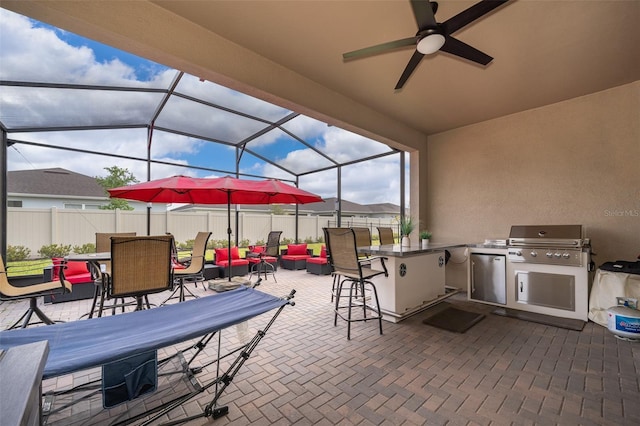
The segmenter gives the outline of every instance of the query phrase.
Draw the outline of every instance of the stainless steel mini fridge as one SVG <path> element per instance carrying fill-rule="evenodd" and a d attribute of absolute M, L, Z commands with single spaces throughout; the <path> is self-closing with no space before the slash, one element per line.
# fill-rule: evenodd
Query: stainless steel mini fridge
<path fill-rule="evenodd" d="M 475 253 L 471 255 L 471 278 L 470 299 L 499 304 L 506 304 L 506 256 L 502 255 Z"/>

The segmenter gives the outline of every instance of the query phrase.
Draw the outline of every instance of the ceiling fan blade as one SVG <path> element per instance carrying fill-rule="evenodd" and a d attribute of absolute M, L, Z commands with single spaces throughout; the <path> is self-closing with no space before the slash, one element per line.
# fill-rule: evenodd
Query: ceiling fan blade
<path fill-rule="evenodd" d="M 416 37 L 411 37 L 407 38 L 384 43 L 377 45 L 349 52 L 343 54 L 343 58 L 344 60 L 381 53 L 385 51 L 408 46 L 415 45 L 417 41 Z"/>
<path fill-rule="evenodd" d="M 418 28 L 421 31 L 427 28 L 433 28 L 437 27 L 437 23 L 434 15 L 436 10 L 437 10 L 438 4 L 435 2 L 432 3 L 427 0 L 411 0 L 411 4 Z"/>
<path fill-rule="evenodd" d="M 416 50 L 410 60 L 395 87 L 395 90 L 401 89 L 415 69 L 422 59 L 424 55 Z"/>
<path fill-rule="evenodd" d="M 445 36 L 445 43 L 440 50 L 463 58 L 483 65 L 490 63 L 493 59 L 492 57 L 465 43 L 451 36 Z"/>
<path fill-rule="evenodd" d="M 482 0 L 446 21 L 441 24 L 445 29 L 445 34 L 452 34 L 472 22 L 507 2 L 509 0 Z"/>

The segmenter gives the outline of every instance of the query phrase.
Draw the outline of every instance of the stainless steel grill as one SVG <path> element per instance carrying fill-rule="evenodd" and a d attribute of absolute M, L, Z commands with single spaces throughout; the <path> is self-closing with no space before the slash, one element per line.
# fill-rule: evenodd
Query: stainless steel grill
<path fill-rule="evenodd" d="M 582 236 L 582 225 L 558 225 L 530 226 L 516 225 L 511 227 L 508 243 L 508 259 L 513 262 L 524 262 L 557 265 L 582 266 L 583 258 L 581 254 L 586 243 Z"/>

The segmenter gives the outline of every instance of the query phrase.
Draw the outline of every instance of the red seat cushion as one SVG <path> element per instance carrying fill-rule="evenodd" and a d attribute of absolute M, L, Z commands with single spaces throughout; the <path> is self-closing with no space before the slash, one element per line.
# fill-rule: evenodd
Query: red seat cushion
<path fill-rule="evenodd" d="M 234 259 L 230 262 L 232 267 L 237 266 L 249 265 L 249 260 L 243 259 Z M 224 260 L 222 261 L 216 261 L 216 265 L 220 266 L 221 267 L 228 267 L 229 262 L 227 261 L 229 260 Z"/>
<path fill-rule="evenodd" d="M 291 255 L 287 254 L 281 256 L 281 259 L 288 260 L 294 260 L 292 261 L 298 260 L 302 260 L 312 258 L 312 256 L 308 254 L 300 255 Z"/>
<path fill-rule="evenodd" d="M 323 245 L 321 248 L 320 256 L 321 258 L 325 258 L 327 257 L 326 246 Z"/>
<path fill-rule="evenodd" d="M 66 267 L 64 271 L 64 275 L 66 280 L 73 284 L 92 282 L 92 278 L 87 266 L 86 262 L 78 261 L 70 261 L 66 263 Z M 55 265 L 59 265 L 63 260 L 62 258 L 54 258 L 52 259 L 54 266 L 52 272 L 52 281 L 55 281 L 59 279 L 59 268 Z"/>
<path fill-rule="evenodd" d="M 325 257 L 313 257 L 307 259 L 307 263 L 318 264 L 327 264 L 328 262 L 327 258 Z"/>
<path fill-rule="evenodd" d="M 306 243 L 304 244 L 289 244 L 287 247 L 287 255 L 306 255 L 308 254 L 307 249 L 307 245 Z"/>

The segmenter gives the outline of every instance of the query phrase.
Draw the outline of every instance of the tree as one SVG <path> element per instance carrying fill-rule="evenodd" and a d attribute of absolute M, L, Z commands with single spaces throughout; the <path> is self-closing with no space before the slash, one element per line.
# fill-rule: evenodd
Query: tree
<path fill-rule="evenodd" d="M 271 214 L 276 215 L 285 215 L 286 213 L 284 209 L 281 205 L 276 204 L 272 204 L 270 210 L 271 210 Z"/>
<path fill-rule="evenodd" d="M 132 183 L 137 183 L 139 182 L 135 177 L 128 169 L 115 166 L 105 167 L 109 174 L 105 177 L 95 177 L 96 181 L 105 189 L 105 193 L 109 189 L 128 185 Z M 109 204 L 101 207 L 101 209 L 110 210 L 120 209 L 121 210 L 133 210 L 126 200 L 111 198 Z"/>

